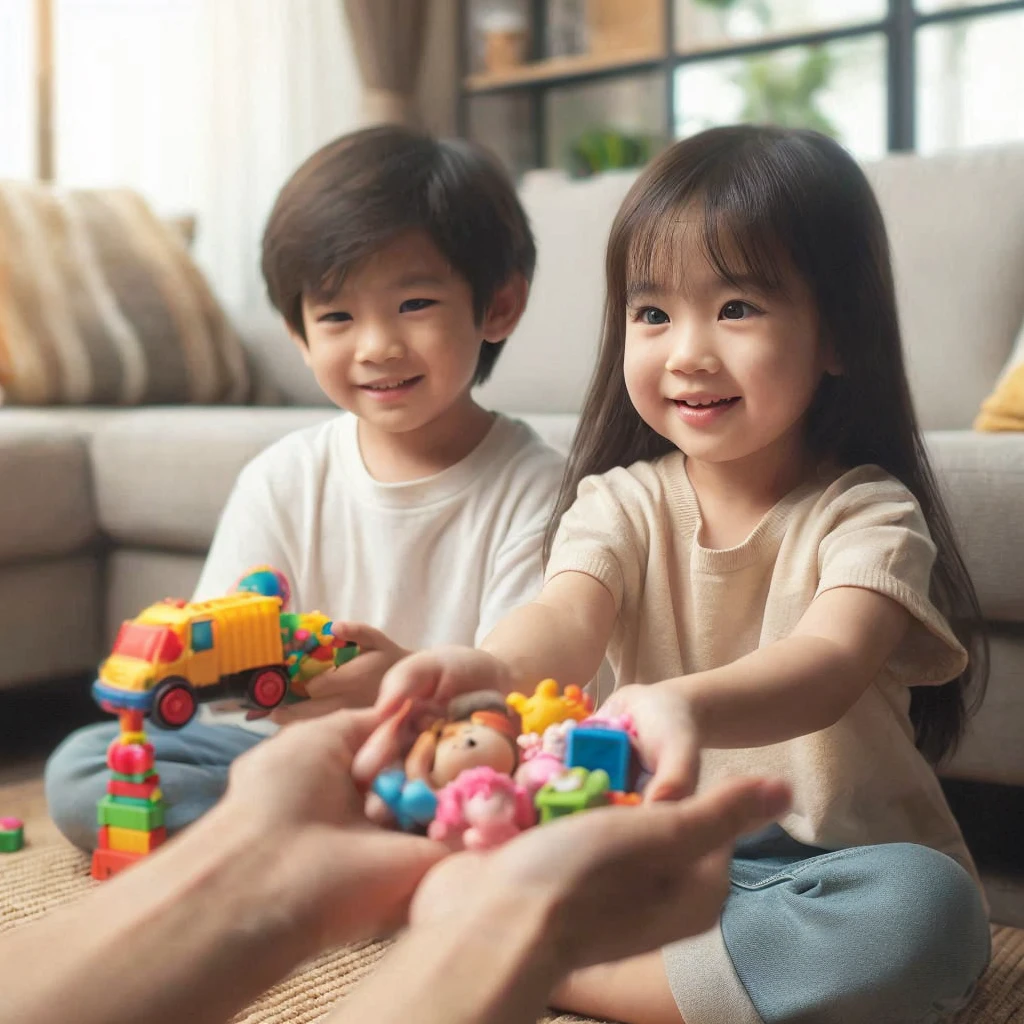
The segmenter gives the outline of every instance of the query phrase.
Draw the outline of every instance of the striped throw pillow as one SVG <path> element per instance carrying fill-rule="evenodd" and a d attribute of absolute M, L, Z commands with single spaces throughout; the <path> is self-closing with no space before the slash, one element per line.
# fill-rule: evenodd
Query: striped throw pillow
<path fill-rule="evenodd" d="M 166 403 L 236 403 L 246 401 L 252 388 L 243 347 L 177 232 L 158 218 L 139 195 L 126 190 L 65 191 L 31 183 L 0 182 L 0 385 L 5 403 L 35 405 L 66 404 L 132 405 Z"/>

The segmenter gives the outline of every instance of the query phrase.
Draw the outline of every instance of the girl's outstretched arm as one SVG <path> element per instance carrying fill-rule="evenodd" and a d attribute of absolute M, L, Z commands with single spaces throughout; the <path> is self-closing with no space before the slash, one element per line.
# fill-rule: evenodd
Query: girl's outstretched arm
<path fill-rule="evenodd" d="M 483 641 L 480 648 L 446 647 L 419 652 L 399 662 L 384 676 L 376 706 L 384 715 L 395 713 L 407 699 L 447 701 L 459 693 L 493 688 L 505 693 L 528 689 L 544 678 L 554 678 L 563 685 L 588 683 L 599 671 L 617 614 L 613 597 L 601 582 L 581 572 L 562 572 L 547 582 L 538 598 L 508 614 Z M 357 763 L 357 776 L 371 763 L 362 758 Z M 372 760 L 374 771 L 386 764 Z"/>
<path fill-rule="evenodd" d="M 621 705 L 654 722 L 664 721 L 668 708 L 657 705 L 682 703 L 691 722 L 693 742 L 700 747 L 723 748 L 753 747 L 776 743 L 824 729 L 838 721 L 864 693 L 901 642 L 910 624 L 910 613 L 894 600 L 874 591 L 850 586 L 827 591 L 814 600 L 791 635 L 719 668 L 666 680 L 652 687 L 627 687 L 613 695 L 608 706 Z M 674 786 L 665 786 L 664 795 L 673 795 Z M 659 776 L 669 766 L 658 765 Z"/>
<path fill-rule="evenodd" d="M 562 572 L 549 581 L 535 600 L 515 610 L 503 619 L 482 642 L 481 648 L 497 658 L 509 669 L 510 689 L 528 686 L 544 678 L 555 678 L 563 685 L 588 683 L 599 671 L 616 617 L 615 601 L 605 586 L 589 575 L 577 572 Z"/>

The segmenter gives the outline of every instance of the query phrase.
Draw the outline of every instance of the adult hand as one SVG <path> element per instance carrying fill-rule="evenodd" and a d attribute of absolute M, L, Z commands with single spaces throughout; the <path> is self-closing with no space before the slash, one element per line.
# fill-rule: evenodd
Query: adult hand
<path fill-rule="evenodd" d="M 634 684 L 616 689 L 599 711 L 612 715 L 630 714 L 637 732 L 636 741 L 644 767 L 654 774 L 644 791 L 645 802 L 676 799 L 688 796 L 695 791 L 698 779 L 700 746 L 696 728 L 687 701 L 681 693 L 661 684 L 642 685 Z"/>
<path fill-rule="evenodd" d="M 509 901 L 537 901 L 546 920 L 545 930 L 562 974 L 595 964 L 646 953 L 669 942 L 705 931 L 716 922 L 728 890 L 728 866 L 736 837 L 770 823 L 789 806 L 790 794 L 785 783 L 738 777 L 694 798 L 635 807 L 589 810 L 527 831 L 493 852 L 456 854 L 430 869 L 412 901 L 411 924 L 450 924 L 454 927 L 482 901 L 498 907 Z"/>
<path fill-rule="evenodd" d="M 368 709 L 342 712 L 291 725 L 232 764 L 227 793 L 218 811 L 228 822 L 241 820 L 260 837 L 260 845 L 278 853 L 278 883 L 283 910 L 296 916 L 315 932 L 318 946 L 351 941 L 387 932 L 404 922 L 410 898 L 424 873 L 446 853 L 444 848 L 424 838 L 381 829 L 367 821 L 364 812 L 364 794 L 351 778 L 353 756 L 381 720 L 378 711 Z"/>
<path fill-rule="evenodd" d="M 271 720 L 280 725 L 326 715 L 345 708 L 359 708 L 371 706 L 376 701 L 383 676 L 397 663 L 409 656 L 411 652 L 397 644 L 382 632 L 364 623 L 335 622 L 332 628 L 333 635 L 340 640 L 357 643 L 359 655 L 344 664 L 315 676 L 305 685 L 310 699 L 294 704 L 279 706 L 270 716 Z"/>

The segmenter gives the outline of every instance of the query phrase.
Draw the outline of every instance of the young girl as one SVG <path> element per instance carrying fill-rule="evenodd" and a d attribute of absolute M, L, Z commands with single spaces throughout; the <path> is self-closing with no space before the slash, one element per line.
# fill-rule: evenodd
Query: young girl
<path fill-rule="evenodd" d="M 649 799 L 677 798 L 695 786 L 699 751 L 701 789 L 726 776 L 753 773 L 782 777 L 794 788 L 794 807 L 779 825 L 747 837 L 736 847 L 730 896 L 717 929 L 653 955 L 579 973 L 553 996 L 560 1007 L 630 1022 L 721 1024 L 937 1022 L 961 1007 L 990 957 L 986 910 L 973 863 L 931 767 L 954 749 L 965 722 L 965 694 L 983 691 L 986 658 L 978 607 L 922 446 L 906 382 L 885 228 L 875 199 L 859 167 L 837 144 L 813 132 L 735 126 L 706 132 L 671 147 L 640 176 L 614 222 L 607 254 L 607 299 L 602 346 L 549 537 L 546 583 L 540 597 L 503 620 L 478 651 L 451 648 L 417 655 L 393 668 L 382 689 L 382 704 L 479 688 L 523 689 L 550 675 L 567 684 L 591 680 L 607 652 L 618 682 L 607 707 L 634 715 L 642 753 L 654 772 Z"/>

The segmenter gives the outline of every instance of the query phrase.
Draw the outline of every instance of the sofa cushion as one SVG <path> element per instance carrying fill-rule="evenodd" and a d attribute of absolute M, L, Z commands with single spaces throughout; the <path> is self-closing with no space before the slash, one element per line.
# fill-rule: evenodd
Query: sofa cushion
<path fill-rule="evenodd" d="M 100 528 L 118 544 L 203 553 L 211 541 L 219 514 L 241 469 L 257 453 L 287 433 L 325 420 L 338 410 L 282 408 L 176 408 L 128 410 L 103 422 L 93 434 L 91 445 L 96 506 Z"/>
<path fill-rule="evenodd" d="M 80 550 L 93 540 L 97 533 L 93 503 L 86 434 L 69 418 L 33 410 L 0 409 L 0 479 L 3 483 L 3 499 L 0 503 L 0 562 L 20 561 L 43 556 L 56 556 Z"/>
<path fill-rule="evenodd" d="M 0 184 L 0 378 L 6 401 L 21 404 L 137 404 L 179 402 L 235 402 L 247 400 L 250 390 L 248 367 L 241 344 L 177 231 L 159 219 L 140 196 L 127 190 L 61 190 L 37 183 L 6 182 Z"/>
<path fill-rule="evenodd" d="M 986 618 L 1006 622 L 1024 622 L 1024 514 L 1024 434 L 983 434 L 966 431 L 928 432 L 926 440 L 939 483 Z"/>

